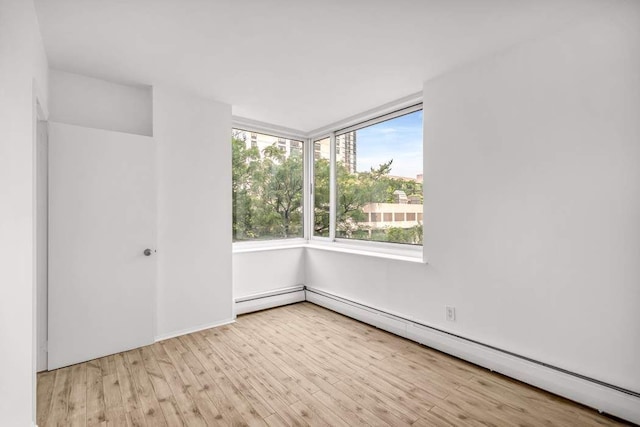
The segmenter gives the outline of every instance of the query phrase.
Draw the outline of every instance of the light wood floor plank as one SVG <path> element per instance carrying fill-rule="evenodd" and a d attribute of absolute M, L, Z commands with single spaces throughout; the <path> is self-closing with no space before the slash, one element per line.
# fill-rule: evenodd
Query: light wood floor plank
<path fill-rule="evenodd" d="M 378 394 L 372 389 L 358 383 L 353 383 L 349 384 L 343 380 L 333 386 L 340 390 L 362 406 L 367 408 L 383 421 L 392 426 L 407 426 L 412 424 L 412 422 L 416 421 L 416 417 L 409 417 L 403 409 L 394 408 L 394 405 L 389 405 L 388 401 Z"/>
<path fill-rule="evenodd" d="M 189 387 L 184 383 L 180 377 L 176 366 L 167 353 L 162 343 L 155 343 L 152 348 L 159 366 L 171 390 L 176 403 L 181 413 L 182 418 L 187 426 L 204 426 L 207 424 L 193 400 L 186 391 Z"/>
<path fill-rule="evenodd" d="M 194 354 L 195 353 L 200 354 L 200 351 L 194 348 L 192 351 L 188 351 L 182 355 L 185 363 L 192 372 L 201 388 L 219 412 L 219 421 L 225 425 L 246 425 L 246 422 L 231 401 L 218 386 L 213 378 L 209 374 L 206 368 Z"/>
<path fill-rule="evenodd" d="M 312 426 L 329 427 L 332 426 L 321 418 L 305 405 L 305 402 L 300 401 L 290 406 L 300 418 L 302 418 L 307 425 Z"/>
<path fill-rule="evenodd" d="M 116 371 L 120 388 L 120 390 L 124 408 L 126 412 L 134 411 L 140 408 L 140 404 L 135 386 L 129 365 L 125 358 L 125 354 L 123 353 L 114 355 L 115 361 Z"/>
<path fill-rule="evenodd" d="M 129 365 L 133 383 L 138 397 L 143 415 L 148 425 L 161 427 L 166 426 L 166 422 L 154 391 L 153 386 L 145 368 L 140 351 L 136 349 L 126 353 L 126 358 Z"/>
<path fill-rule="evenodd" d="M 103 380 L 103 375 L 101 365 L 98 361 L 95 360 L 87 362 L 87 425 L 91 426 L 103 424 L 106 420 Z"/>
<path fill-rule="evenodd" d="M 487 423 L 478 423 L 477 421 L 469 419 L 468 415 L 462 414 L 457 414 L 459 415 L 452 414 L 436 406 L 430 410 L 430 414 L 426 417 L 421 419 L 427 422 L 427 425 L 431 425 L 438 426 L 438 425 L 459 427 L 457 426 L 468 427 L 482 427 Z"/>
<path fill-rule="evenodd" d="M 69 396 L 68 412 L 69 424 L 72 426 L 83 426 L 87 424 L 87 408 L 86 404 L 87 392 L 87 363 L 82 363 L 72 366 L 71 372 L 71 390 Z"/>
<path fill-rule="evenodd" d="M 103 375 L 103 384 L 105 404 L 105 408 L 107 411 L 114 408 L 123 408 L 122 396 L 121 395 L 117 373 L 111 373 L 113 374 Z M 112 413 L 115 411 L 111 411 Z"/>
<path fill-rule="evenodd" d="M 52 398 L 56 374 L 56 370 L 51 372 L 43 372 L 38 375 L 37 398 L 38 405 L 37 406 L 37 423 L 41 426 L 43 426 L 48 417 L 49 412 L 51 408 Z"/>
<path fill-rule="evenodd" d="M 123 427 L 128 426 L 126 416 L 126 412 L 122 406 L 117 406 L 115 407 L 107 407 L 105 412 L 106 420 L 105 426 L 110 427 Z"/>
<path fill-rule="evenodd" d="M 243 379 L 249 383 L 259 393 L 264 397 L 269 404 L 270 407 L 274 409 L 275 413 L 286 425 L 304 426 L 308 424 L 301 418 L 297 414 L 284 399 L 281 394 L 275 391 L 269 384 L 264 382 L 256 375 L 250 371 L 246 371 Z M 270 424 L 268 420 L 271 416 L 264 419 L 269 424 Z"/>
<path fill-rule="evenodd" d="M 151 346 L 147 346 L 140 349 L 141 354 L 144 365 L 160 407 L 168 426 L 176 426 L 185 425 L 181 415 L 181 411 L 178 407 L 170 387 L 165 378 L 155 357 Z"/>
<path fill-rule="evenodd" d="M 275 413 L 264 419 L 266 420 L 265 421 L 269 427 L 287 427 L 289 426 L 281 416 L 276 413 Z"/>
<path fill-rule="evenodd" d="M 44 423 L 45 425 L 56 426 L 65 422 L 68 418 L 68 411 L 71 389 L 71 368 L 67 368 L 65 369 L 57 370 L 52 396 L 51 408 L 47 418 Z"/>
<path fill-rule="evenodd" d="M 145 427 L 148 425 L 145 418 L 142 408 L 137 408 L 126 412 L 125 417 L 128 427 Z"/>
<path fill-rule="evenodd" d="M 207 425 L 219 425 L 222 417 L 218 409 L 208 396 L 205 390 L 200 384 L 195 376 L 183 359 L 184 354 L 186 354 L 187 350 L 175 340 L 168 340 L 161 343 L 177 372 L 183 385 L 182 388 L 191 399 L 195 405 L 195 409 L 202 417 Z"/>
<path fill-rule="evenodd" d="M 256 328 L 260 326 L 252 324 L 250 319 L 246 320 L 245 325 L 239 325 L 243 332 L 249 336 L 259 347 L 263 356 L 269 360 L 288 376 L 294 379 L 297 384 L 307 392 L 312 394 L 320 389 L 302 373 L 298 372 L 295 368 L 298 362 L 288 356 L 288 354 L 282 352 L 264 337 L 268 333 L 262 334 L 256 333 Z"/>
<path fill-rule="evenodd" d="M 575 403 L 351 319 L 305 302 L 241 316 L 235 323 L 170 339 L 151 345 L 38 375 L 37 417 L 39 426 L 206 426 L 407 426 L 466 427 L 509 426 L 615 426 L 624 424 Z"/>
<path fill-rule="evenodd" d="M 186 363 L 194 365 L 193 373 L 201 372 L 199 378 L 207 388 L 211 400 L 217 403 L 218 408 L 230 415 L 232 419 L 239 423 L 246 425 L 265 425 L 263 418 L 259 416 L 256 410 L 236 386 L 229 379 L 225 373 L 225 361 L 221 360 L 216 360 L 216 354 L 210 346 L 209 352 L 205 353 L 196 349 L 192 348 L 192 354 L 195 355 L 195 360 L 188 360 L 185 358 Z M 229 364 L 226 369 L 233 369 Z M 184 357 L 190 354 L 185 353 Z M 197 366 L 201 364 L 201 369 Z M 220 362 L 219 366 L 216 362 Z"/>

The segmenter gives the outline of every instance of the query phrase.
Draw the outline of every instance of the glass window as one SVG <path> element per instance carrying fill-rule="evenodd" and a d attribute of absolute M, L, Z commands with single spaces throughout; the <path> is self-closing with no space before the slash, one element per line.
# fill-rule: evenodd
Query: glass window
<path fill-rule="evenodd" d="M 232 136 L 232 173 L 233 205 L 232 212 L 233 242 L 241 241 L 298 238 L 303 237 L 303 142 L 259 133 L 233 129 Z"/>
<path fill-rule="evenodd" d="M 423 151 L 422 132 L 422 109 L 356 130 L 336 135 L 336 166 L 337 209 L 336 220 L 336 237 L 348 239 L 366 240 L 421 245 L 423 237 L 422 226 L 423 197 L 422 186 Z"/>
<path fill-rule="evenodd" d="M 330 229 L 330 138 L 325 138 L 314 142 L 313 179 L 313 202 L 314 200 L 313 236 L 329 237 Z"/>

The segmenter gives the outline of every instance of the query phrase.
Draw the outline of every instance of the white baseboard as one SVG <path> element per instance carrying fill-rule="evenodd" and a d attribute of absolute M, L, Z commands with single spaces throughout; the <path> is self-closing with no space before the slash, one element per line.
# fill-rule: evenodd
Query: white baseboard
<path fill-rule="evenodd" d="M 184 335 L 200 331 L 233 323 L 235 322 L 235 319 L 228 319 L 220 321 L 201 325 L 191 328 L 187 328 L 182 330 L 176 331 L 169 333 L 160 335 L 155 337 L 155 342 L 157 342 Z"/>
<path fill-rule="evenodd" d="M 289 304 L 305 301 L 305 294 L 303 285 L 292 287 L 284 288 L 268 292 L 260 293 L 237 298 L 235 301 L 235 311 L 236 315 L 244 314 L 257 311 Z"/>
<path fill-rule="evenodd" d="M 593 408 L 599 411 L 636 423 L 640 425 L 640 396 L 632 394 L 573 373 L 568 372 L 507 352 L 426 326 L 411 321 L 327 292 L 311 288 L 306 288 L 306 301 L 316 304 L 411 340 L 486 368 Z"/>

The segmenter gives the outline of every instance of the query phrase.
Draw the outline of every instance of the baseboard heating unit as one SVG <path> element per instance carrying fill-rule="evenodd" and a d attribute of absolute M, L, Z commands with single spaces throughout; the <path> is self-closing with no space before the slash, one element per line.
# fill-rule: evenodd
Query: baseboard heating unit
<path fill-rule="evenodd" d="M 238 315 L 294 303 L 305 301 L 305 293 L 303 284 L 297 286 L 289 287 L 267 292 L 259 293 L 235 299 L 235 314 Z"/>

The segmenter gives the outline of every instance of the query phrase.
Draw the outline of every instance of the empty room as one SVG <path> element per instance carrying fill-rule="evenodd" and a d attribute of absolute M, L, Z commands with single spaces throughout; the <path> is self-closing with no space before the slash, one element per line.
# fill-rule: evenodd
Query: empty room
<path fill-rule="evenodd" d="M 320 0 L 0 0 L 0 426 L 619 426 L 640 424 L 640 0 Z"/>

